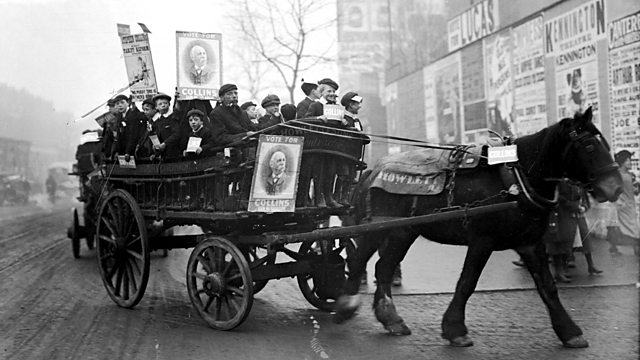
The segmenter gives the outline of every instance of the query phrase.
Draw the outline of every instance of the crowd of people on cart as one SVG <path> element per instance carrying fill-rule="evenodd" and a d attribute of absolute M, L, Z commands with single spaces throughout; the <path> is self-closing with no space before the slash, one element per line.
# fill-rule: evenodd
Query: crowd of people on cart
<path fill-rule="evenodd" d="M 174 100 L 167 94 L 159 93 L 142 101 L 142 112 L 127 95 L 118 95 L 108 100 L 107 105 L 112 116 L 106 117 L 102 128 L 102 158 L 108 161 L 115 160 L 122 155 L 127 162 L 131 159 L 168 160 L 188 159 L 216 154 L 226 147 L 233 147 L 260 131 L 267 130 L 279 124 L 296 119 L 310 119 L 322 121 L 326 125 L 353 131 L 362 131 L 362 125 L 357 115 L 363 100 L 356 92 L 350 91 L 342 96 L 340 103 L 344 108 L 344 117 L 339 120 L 327 118 L 324 114 L 324 104 L 337 104 L 337 91 L 339 86 L 333 79 L 325 78 L 316 83 L 303 81 L 301 88 L 306 97 L 296 105 L 282 103 L 277 95 L 269 94 L 260 103 L 265 115 L 259 116 L 260 112 L 256 103 L 249 100 L 238 106 L 238 87 L 234 84 L 223 84 L 218 91 L 219 98 L 214 108 L 209 100 L 182 100 L 176 92 Z M 303 160 L 300 176 L 298 206 L 341 207 L 348 203 L 348 190 L 355 181 L 356 173 L 355 166 L 345 160 L 317 155 L 308 155 Z M 255 159 L 255 154 L 244 153 L 243 158 Z M 314 196 L 307 196 L 313 181 Z"/>

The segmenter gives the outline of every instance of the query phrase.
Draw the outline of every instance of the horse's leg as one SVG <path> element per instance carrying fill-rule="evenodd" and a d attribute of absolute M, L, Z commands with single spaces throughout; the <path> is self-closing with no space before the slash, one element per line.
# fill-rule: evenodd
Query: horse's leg
<path fill-rule="evenodd" d="M 355 239 L 356 245 L 355 251 L 349 255 L 348 264 L 349 275 L 343 289 L 343 293 L 336 301 L 335 313 L 333 317 L 334 322 L 339 324 L 353 317 L 358 309 L 361 303 L 358 291 L 361 283 L 361 279 L 364 274 L 368 261 L 376 251 L 380 240 L 377 236 L 370 234 L 365 234 Z"/>
<path fill-rule="evenodd" d="M 457 283 L 454 295 L 443 317 L 442 324 L 442 337 L 450 341 L 450 345 L 458 347 L 472 346 L 474 342 L 467 336 L 468 332 L 465 322 L 465 313 L 466 303 L 475 290 L 479 278 L 493 250 L 490 238 L 478 238 L 470 240 L 463 267 L 460 277 Z"/>
<path fill-rule="evenodd" d="M 405 323 L 402 317 L 398 315 L 392 299 L 391 290 L 392 279 L 395 270 L 398 265 L 403 259 L 418 235 L 407 229 L 397 229 L 389 234 L 386 247 L 380 255 L 380 258 L 376 264 L 376 278 L 377 288 L 374 297 L 373 307 L 376 317 L 392 335 L 410 335 L 411 331 Z"/>
<path fill-rule="evenodd" d="M 518 248 L 516 250 L 520 255 L 525 263 L 535 283 L 540 296 L 547 307 L 551 320 L 553 329 L 565 347 L 574 348 L 581 348 L 588 347 L 588 343 L 582 336 L 582 331 L 574 322 L 567 313 L 560 301 L 558 294 L 557 288 L 550 272 L 547 262 L 547 257 L 542 241 L 537 244 Z"/>

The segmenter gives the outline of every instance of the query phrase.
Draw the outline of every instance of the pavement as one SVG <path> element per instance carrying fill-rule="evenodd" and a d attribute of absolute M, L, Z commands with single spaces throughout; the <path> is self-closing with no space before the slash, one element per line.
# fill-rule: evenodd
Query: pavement
<path fill-rule="evenodd" d="M 394 293 L 406 295 L 423 294 L 453 293 L 462 268 L 467 247 L 444 245 L 419 238 L 410 249 L 402 264 L 403 283 L 401 287 L 393 287 Z M 576 267 L 569 270 L 572 277 L 572 283 L 557 285 L 561 288 L 634 285 L 638 283 L 639 269 L 638 257 L 633 254 L 633 249 L 629 246 L 618 246 L 623 256 L 613 256 L 608 253 L 609 244 L 603 239 L 598 237 L 593 240 L 593 256 L 596 267 L 604 271 L 600 275 L 588 275 L 586 260 L 581 252 L 575 252 Z M 530 289 L 535 289 L 535 285 L 526 268 L 518 267 L 511 263 L 520 257 L 512 250 L 493 252 L 479 280 L 477 291 L 488 291 Z M 376 254 L 368 264 L 368 286 L 362 288 L 363 292 L 371 293 L 375 290 L 374 279 Z"/>

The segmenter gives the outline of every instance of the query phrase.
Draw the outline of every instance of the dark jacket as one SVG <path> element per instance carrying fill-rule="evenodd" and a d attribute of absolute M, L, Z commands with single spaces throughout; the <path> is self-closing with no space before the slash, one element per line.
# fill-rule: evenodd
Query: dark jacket
<path fill-rule="evenodd" d="M 272 126 L 280 123 L 284 123 L 284 120 L 281 114 L 280 114 L 279 118 L 269 114 L 264 115 L 258 119 L 259 127 L 261 129 L 265 129 Z"/>
<path fill-rule="evenodd" d="M 308 97 L 304 97 L 306 98 L 299 102 L 296 108 L 296 118 L 298 119 L 303 118 L 305 117 L 310 106 L 310 105 L 314 103 L 316 101 L 314 101 Z"/>
<path fill-rule="evenodd" d="M 158 137 L 160 143 L 165 143 L 166 147 L 163 153 L 168 157 L 178 157 L 181 155 L 180 138 L 181 138 L 180 123 L 178 117 L 174 112 L 167 117 L 165 116 L 160 116 L 153 124 L 153 131 Z"/>
<path fill-rule="evenodd" d="M 354 128 L 360 131 L 364 129 L 358 117 L 350 112 L 345 110 L 344 117 L 348 124 L 348 127 Z"/>
<path fill-rule="evenodd" d="M 122 119 L 121 115 L 117 114 L 116 116 L 117 118 L 116 122 L 115 129 L 109 129 L 105 123 L 105 128 L 103 129 L 102 150 L 104 156 L 108 158 L 112 158 L 116 154 L 125 155 L 125 146 L 126 142 L 125 133 L 125 126 L 123 126 L 124 121 Z"/>
<path fill-rule="evenodd" d="M 247 114 L 236 105 L 229 107 L 218 104 L 211 112 L 209 116 L 211 123 L 211 127 L 213 139 L 216 146 L 223 146 L 239 140 L 244 137 L 246 132 L 259 130 L 259 126 L 251 122 L 248 117 Z"/>
<path fill-rule="evenodd" d="M 136 150 L 136 146 L 140 143 L 146 132 L 146 128 L 147 120 L 145 115 L 134 106 L 134 107 L 128 109 L 124 117 L 124 121 L 126 125 L 123 130 L 124 149 L 121 155 L 127 154 L 134 155 Z"/>
<path fill-rule="evenodd" d="M 201 138 L 200 148 L 202 148 L 202 152 L 199 154 L 202 155 L 207 154 L 211 149 L 215 147 L 215 144 L 213 140 L 213 136 L 211 130 L 203 126 L 196 133 L 192 130 L 188 133 L 183 134 L 180 140 L 181 147 L 181 151 L 186 150 L 188 142 L 190 137 L 194 137 Z"/>

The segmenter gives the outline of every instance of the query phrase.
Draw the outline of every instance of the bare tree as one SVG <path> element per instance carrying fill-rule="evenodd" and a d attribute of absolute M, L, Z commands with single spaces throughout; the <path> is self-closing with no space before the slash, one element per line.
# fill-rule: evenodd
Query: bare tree
<path fill-rule="evenodd" d="M 332 16 L 328 19 L 326 14 L 334 14 L 330 9 L 335 9 L 335 3 L 312 0 L 243 0 L 238 2 L 237 12 L 230 17 L 242 41 L 236 41 L 243 51 L 256 54 L 261 61 L 267 63 L 279 76 L 282 82 L 289 91 L 290 101 L 294 104 L 294 91 L 298 82 L 300 74 L 318 64 L 335 60 L 326 56 L 335 41 L 329 34 L 329 30 L 337 20 Z"/>

